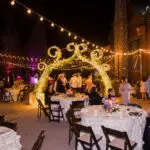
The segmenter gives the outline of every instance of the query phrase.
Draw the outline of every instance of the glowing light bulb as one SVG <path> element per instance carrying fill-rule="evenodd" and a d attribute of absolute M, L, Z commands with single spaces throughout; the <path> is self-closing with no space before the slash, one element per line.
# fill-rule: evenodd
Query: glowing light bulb
<path fill-rule="evenodd" d="M 74 36 L 75 41 L 77 38 L 77 36 Z"/>
<path fill-rule="evenodd" d="M 32 12 L 31 9 L 28 9 L 27 12 L 29 14 L 33 13 Z"/>
<path fill-rule="evenodd" d="M 91 45 L 94 47 L 95 45 L 96 44 Z"/>
<path fill-rule="evenodd" d="M 68 36 L 71 36 L 71 33 L 69 31 Z"/>
<path fill-rule="evenodd" d="M 98 46 L 95 47 L 98 48 Z"/>
<path fill-rule="evenodd" d="M 45 19 L 41 16 L 40 19 L 41 22 Z"/>
<path fill-rule="evenodd" d="M 15 0 L 13 0 L 9 3 L 13 6 L 15 5 Z"/>
<path fill-rule="evenodd" d="M 63 30 L 65 29 L 61 28 L 61 32 L 65 31 Z"/>
<path fill-rule="evenodd" d="M 82 39 L 82 43 L 83 42 L 86 40 Z"/>
<path fill-rule="evenodd" d="M 87 46 L 88 45 L 91 43 L 87 42 Z"/>
<path fill-rule="evenodd" d="M 54 27 L 55 26 L 54 23 L 51 23 L 51 27 Z"/>

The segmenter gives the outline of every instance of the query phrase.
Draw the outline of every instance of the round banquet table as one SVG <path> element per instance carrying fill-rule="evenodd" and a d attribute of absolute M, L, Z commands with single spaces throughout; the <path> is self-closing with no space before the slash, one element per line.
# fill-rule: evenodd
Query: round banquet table
<path fill-rule="evenodd" d="M 0 150 L 21 150 L 21 146 L 22 147 L 20 143 L 20 136 L 18 135 L 17 134 L 14 130 L 4 127 L 0 126 Z"/>
<path fill-rule="evenodd" d="M 60 104 L 63 109 L 64 107 L 64 111 L 63 112 L 65 117 L 65 113 L 69 110 L 70 106 L 71 105 L 73 101 L 84 101 L 85 107 L 87 105 L 89 101 L 89 97 L 87 95 L 79 94 L 74 94 L 76 95 L 72 97 L 65 95 L 67 94 L 59 94 L 61 95 L 52 96 L 51 99 L 53 101 L 60 101 Z"/>
<path fill-rule="evenodd" d="M 81 110 L 81 122 L 82 124 L 87 126 L 91 126 L 95 134 L 99 134 L 103 136 L 103 138 L 99 143 L 102 150 L 105 150 L 106 148 L 106 141 L 105 137 L 101 128 L 102 125 L 109 128 L 116 129 L 114 130 L 126 131 L 128 135 L 130 140 L 137 142 L 137 148 L 136 146 L 135 150 L 142 150 L 143 140 L 142 141 L 143 135 L 143 134 L 146 122 L 146 118 L 147 114 L 144 110 L 137 108 L 129 106 L 118 106 L 120 107 L 120 111 L 111 113 L 106 113 L 102 105 L 89 106 Z M 142 113 L 142 116 L 131 116 L 130 117 L 129 112 L 138 112 Z M 81 149 L 82 149 L 80 145 L 78 146 L 78 150 Z"/>

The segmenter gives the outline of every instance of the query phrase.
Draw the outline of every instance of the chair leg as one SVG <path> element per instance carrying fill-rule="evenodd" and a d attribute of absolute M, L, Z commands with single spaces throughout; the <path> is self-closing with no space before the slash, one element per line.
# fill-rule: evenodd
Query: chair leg
<path fill-rule="evenodd" d="M 69 141 L 68 145 L 70 145 L 73 135 L 72 131 L 69 129 Z"/>

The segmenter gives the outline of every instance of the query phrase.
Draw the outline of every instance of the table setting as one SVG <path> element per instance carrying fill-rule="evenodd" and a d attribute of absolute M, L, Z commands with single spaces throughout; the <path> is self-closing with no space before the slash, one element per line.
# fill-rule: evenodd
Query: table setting
<path fill-rule="evenodd" d="M 103 136 L 103 138 L 100 142 L 100 145 L 102 150 L 105 149 L 106 142 L 105 137 L 102 131 L 101 127 L 102 125 L 106 127 L 121 131 L 126 131 L 130 139 L 137 142 L 138 143 L 137 148 L 134 149 L 137 150 L 142 150 L 143 140 L 142 140 L 144 129 L 145 128 L 147 112 L 142 109 L 136 108 L 136 107 L 120 105 L 115 106 L 115 108 L 111 107 L 112 110 L 110 111 L 109 112 L 105 105 L 94 105 L 92 106 L 88 106 L 82 109 L 81 112 L 81 122 L 82 124 L 87 126 L 91 126 L 94 132 L 94 133 L 99 134 Z M 80 149 L 81 149 L 80 145 L 79 148 Z"/>

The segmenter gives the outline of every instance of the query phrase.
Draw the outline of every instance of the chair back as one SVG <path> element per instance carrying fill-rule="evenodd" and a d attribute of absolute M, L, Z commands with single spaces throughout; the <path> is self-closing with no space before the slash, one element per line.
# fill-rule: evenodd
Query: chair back
<path fill-rule="evenodd" d="M 75 109 L 76 108 L 80 109 L 84 108 L 84 101 L 73 101 L 70 107 L 72 108 L 70 109 Z"/>
<path fill-rule="evenodd" d="M 4 122 L 6 121 L 2 122 L 1 121 L 0 126 L 3 126 L 11 129 L 15 131 L 17 131 L 17 123 L 15 122 L 16 123 L 10 122 Z"/>
<path fill-rule="evenodd" d="M 72 123 L 71 123 L 73 130 L 73 131 L 76 136 L 77 139 L 81 134 L 82 133 L 84 133 L 90 135 L 90 143 L 88 144 L 92 145 L 93 144 L 93 140 L 95 144 L 97 148 L 97 149 L 101 149 L 100 148 L 97 141 L 94 133 L 91 127 L 89 126 L 85 126 L 80 124 Z M 87 147 L 85 145 L 85 142 L 81 140 L 79 140 L 79 141 L 83 147 L 83 148 Z"/>
<path fill-rule="evenodd" d="M 5 118 L 4 120 L 5 116 L 4 115 L 0 115 L 0 123 L 4 122 Z"/>
<path fill-rule="evenodd" d="M 32 150 L 40 150 L 44 139 L 45 137 L 45 132 L 46 131 L 42 130 L 39 135 L 32 148 Z"/>
<path fill-rule="evenodd" d="M 123 139 L 125 141 L 124 145 L 124 149 L 127 147 L 129 147 L 129 149 L 133 149 L 132 148 L 130 141 L 126 132 L 123 132 L 116 130 L 104 127 L 105 126 L 101 126 L 103 131 L 106 138 L 107 143 L 109 144 L 111 141 L 109 136 L 112 136 L 116 138 Z"/>
<path fill-rule="evenodd" d="M 36 98 L 38 103 L 38 108 L 42 109 L 46 117 L 47 115 L 49 118 L 49 115 L 46 109 L 42 103 L 40 99 Z"/>
<path fill-rule="evenodd" d="M 74 111 L 71 109 L 69 109 L 66 113 L 66 117 L 69 124 L 73 123 L 71 122 L 76 122 L 77 120 L 74 114 Z"/>

